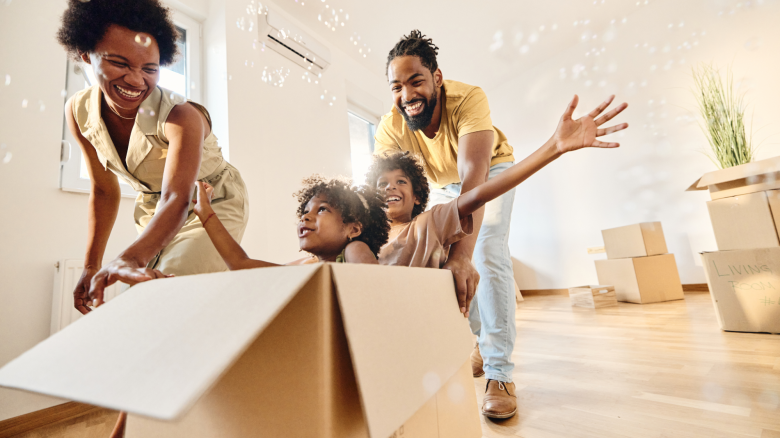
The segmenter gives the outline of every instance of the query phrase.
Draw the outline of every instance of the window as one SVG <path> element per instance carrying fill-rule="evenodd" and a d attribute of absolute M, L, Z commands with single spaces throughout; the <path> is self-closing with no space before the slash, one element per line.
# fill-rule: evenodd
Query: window
<path fill-rule="evenodd" d="M 366 174 L 372 162 L 372 156 L 374 149 L 374 137 L 376 126 L 364 118 L 349 110 L 348 116 L 351 152 L 352 172 L 352 176 L 354 184 L 364 184 Z"/>
<path fill-rule="evenodd" d="M 175 11 L 173 15 L 175 25 L 180 34 L 177 44 L 180 56 L 176 63 L 160 69 L 160 78 L 159 85 L 195 101 L 201 101 L 200 90 L 200 24 L 191 18 Z M 89 193 L 90 189 L 88 170 L 80 148 L 64 123 L 61 161 L 60 188 L 65 191 Z M 79 91 L 91 86 L 95 81 L 94 74 L 91 67 L 69 60 L 67 69 L 66 84 L 66 100 Z M 122 196 L 136 198 L 136 192 L 119 177 Z"/>

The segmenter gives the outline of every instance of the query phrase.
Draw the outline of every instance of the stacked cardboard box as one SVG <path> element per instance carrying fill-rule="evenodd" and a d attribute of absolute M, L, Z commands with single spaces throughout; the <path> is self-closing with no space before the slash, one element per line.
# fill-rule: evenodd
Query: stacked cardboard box
<path fill-rule="evenodd" d="M 477 438 L 482 436 L 475 390 L 469 360 L 473 340 L 466 320 L 459 313 L 451 274 L 443 270 L 365 265 L 321 264 L 305 266 L 257 269 L 156 280 L 139 284 L 41 343 L 0 369 L 1 385 L 129 412 L 126 438 L 270 437 L 377 438 Z"/>
<path fill-rule="evenodd" d="M 682 287 L 673 254 L 668 254 L 662 228 L 660 222 L 648 222 L 610 229 L 601 231 L 608 260 L 599 260 L 595 261 L 599 283 L 614 286 L 618 301 L 644 304 L 683 299 Z"/>
<path fill-rule="evenodd" d="M 731 331 L 780 333 L 780 240 L 778 232 L 780 223 L 780 156 L 769 159 L 708 173 L 695 182 L 688 190 L 709 190 L 711 199 L 707 204 L 719 252 L 702 253 L 702 257 L 709 287 L 721 329 Z"/>

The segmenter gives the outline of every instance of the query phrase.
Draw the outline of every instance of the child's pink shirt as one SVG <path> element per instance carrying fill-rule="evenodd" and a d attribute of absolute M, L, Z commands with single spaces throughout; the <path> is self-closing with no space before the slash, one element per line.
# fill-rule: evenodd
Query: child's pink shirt
<path fill-rule="evenodd" d="M 388 243 L 381 248 L 379 255 L 379 263 L 383 265 L 441 268 L 447 260 L 450 246 L 473 232 L 473 220 L 471 215 L 461 220 L 458 213 L 457 199 L 448 203 L 437 205 L 413 218 L 411 222 L 391 228 Z"/>

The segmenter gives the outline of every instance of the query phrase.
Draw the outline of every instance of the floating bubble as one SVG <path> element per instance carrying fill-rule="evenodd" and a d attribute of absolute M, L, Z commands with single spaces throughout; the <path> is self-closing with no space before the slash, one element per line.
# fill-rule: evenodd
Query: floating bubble
<path fill-rule="evenodd" d="M 22 104 L 21 103 L 22 107 L 23 108 L 27 108 L 28 104 L 28 100 L 27 99 L 23 99 Z"/>
<path fill-rule="evenodd" d="M 152 44 L 152 39 L 148 36 L 143 36 L 139 34 L 138 33 L 135 37 L 135 42 L 144 46 L 144 47 L 148 47 Z"/>
<path fill-rule="evenodd" d="M 436 393 L 440 389 L 441 385 L 441 379 L 436 372 L 427 372 L 423 377 L 422 381 L 422 385 L 427 394 L 432 395 Z"/>
<path fill-rule="evenodd" d="M 66 89 L 62 89 L 60 93 L 61 97 L 65 98 L 67 95 L 67 91 Z"/>
<path fill-rule="evenodd" d="M 7 151 L 4 156 L 2 162 L 3 160 L 3 164 L 8 164 L 11 160 L 13 156 L 12 152 L 8 151 Z"/>
<path fill-rule="evenodd" d="M 45 105 L 43 101 L 39 101 L 39 111 L 43 112 L 44 110 L 45 112 Z"/>
<path fill-rule="evenodd" d="M 527 45 L 522 45 L 519 50 L 521 54 L 526 54 L 530 49 L 531 48 Z"/>
<path fill-rule="evenodd" d="M 155 112 L 153 110 L 151 111 L 150 112 L 150 116 L 155 116 Z"/>
<path fill-rule="evenodd" d="M 750 37 L 744 44 L 744 48 L 749 51 L 754 51 L 759 49 L 762 45 L 762 41 L 760 38 L 756 37 Z"/>
<path fill-rule="evenodd" d="M 143 108 L 139 108 L 138 111 L 138 113 L 143 114 L 145 113 L 145 110 Z"/>
<path fill-rule="evenodd" d="M 10 85 L 11 81 L 11 76 L 7 74 L 5 76 L 5 84 L 6 86 Z"/>

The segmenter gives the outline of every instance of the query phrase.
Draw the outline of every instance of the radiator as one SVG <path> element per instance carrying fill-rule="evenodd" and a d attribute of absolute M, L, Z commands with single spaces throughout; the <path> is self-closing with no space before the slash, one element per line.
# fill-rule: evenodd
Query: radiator
<path fill-rule="evenodd" d="M 73 299 L 73 292 L 84 268 L 83 260 L 79 259 L 65 259 L 55 264 L 55 273 L 54 280 L 50 334 L 54 334 L 71 323 L 83 316 L 79 311 L 75 309 Z M 123 283 L 115 283 L 104 290 L 104 301 L 109 301 L 120 293 Z"/>

